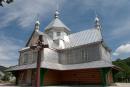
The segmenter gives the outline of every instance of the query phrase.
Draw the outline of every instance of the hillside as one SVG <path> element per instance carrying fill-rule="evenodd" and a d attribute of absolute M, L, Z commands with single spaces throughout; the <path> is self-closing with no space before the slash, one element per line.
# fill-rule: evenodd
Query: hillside
<path fill-rule="evenodd" d="M 127 65 L 130 66 L 130 57 L 127 58 L 122 61 L 126 62 Z"/>
<path fill-rule="evenodd" d="M 0 71 L 4 72 L 4 70 L 8 69 L 6 68 L 8 67 L 0 66 Z"/>
<path fill-rule="evenodd" d="M 115 76 L 114 76 L 116 81 L 123 82 L 130 82 L 130 57 L 129 57 L 125 59 L 118 59 L 115 61 L 113 61 L 113 64 L 121 68 L 122 68 L 123 71 L 118 72 Z"/>

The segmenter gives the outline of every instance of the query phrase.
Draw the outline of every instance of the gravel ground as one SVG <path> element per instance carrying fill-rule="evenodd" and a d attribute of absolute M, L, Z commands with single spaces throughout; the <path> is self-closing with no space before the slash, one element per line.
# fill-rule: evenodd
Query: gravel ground
<path fill-rule="evenodd" d="M 107 87 L 130 87 L 130 83 L 116 83 L 116 86 L 104 86 Z M 13 84 L 7 83 L 0 83 L 0 87 L 30 87 L 28 86 L 14 86 Z M 82 86 L 43 86 L 46 87 L 104 87 L 102 86 L 93 86 L 91 85 L 92 86 L 88 85 L 84 86 L 86 85 Z"/>
<path fill-rule="evenodd" d="M 112 87 L 130 87 L 130 83 L 116 83 L 117 86 L 109 86 Z"/>

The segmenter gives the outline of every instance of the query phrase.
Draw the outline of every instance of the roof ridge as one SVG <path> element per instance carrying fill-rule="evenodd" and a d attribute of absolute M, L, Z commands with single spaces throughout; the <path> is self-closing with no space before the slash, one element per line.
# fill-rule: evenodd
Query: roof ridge
<path fill-rule="evenodd" d="M 89 28 L 91 29 L 84 30 L 77 32 L 73 33 L 67 36 L 69 36 L 79 33 L 83 32 L 87 31 L 85 32 L 93 30 L 98 30 L 94 28 Z"/>

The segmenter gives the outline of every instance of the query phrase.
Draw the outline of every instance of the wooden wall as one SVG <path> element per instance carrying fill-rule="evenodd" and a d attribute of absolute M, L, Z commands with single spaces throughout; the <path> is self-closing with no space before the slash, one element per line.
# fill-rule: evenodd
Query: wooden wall
<path fill-rule="evenodd" d="M 25 70 L 24 70 L 17 72 L 18 74 L 18 84 L 25 84 L 26 82 L 27 75 L 27 71 Z"/>
<path fill-rule="evenodd" d="M 109 69 L 105 69 L 105 71 L 102 71 L 102 69 L 90 69 L 74 70 L 59 71 L 55 70 L 46 70 L 40 74 L 43 74 L 41 78 L 43 78 L 42 82 L 40 82 L 44 85 L 63 85 L 67 84 L 67 85 L 71 84 L 75 85 L 86 84 L 97 84 L 101 85 L 99 84 L 110 85 L 112 82 L 113 84 L 113 79 L 111 70 L 108 68 Z M 35 85 L 35 81 L 36 81 L 35 77 L 35 73 L 34 70 L 24 70 L 16 72 L 17 74 L 17 80 L 19 85 L 26 84 L 30 85 L 32 85 L 30 84 Z"/>
<path fill-rule="evenodd" d="M 67 49 L 67 50 L 60 51 L 59 56 L 59 63 L 64 64 L 72 64 L 81 63 L 93 61 L 100 60 L 101 58 L 100 52 L 99 48 L 100 48 L 99 44 L 92 44 L 94 45 L 83 46 L 71 49 Z"/>
<path fill-rule="evenodd" d="M 45 85 L 49 85 L 60 84 L 61 82 L 61 76 L 59 71 L 53 70 L 48 70 L 45 75 L 44 78 L 43 84 Z"/>
<path fill-rule="evenodd" d="M 98 69 L 88 69 L 84 70 L 76 70 L 62 71 L 48 70 L 48 73 L 47 71 L 44 77 L 44 85 L 52 85 L 57 84 L 55 85 L 60 84 L 99 84 L 101 83 L 101 79 L 100 72 Z"/>
<path fill-rule="evenodd" d="M 32 83 L 32 76 L 33 78 L 32 74 L 32 70 L 23 70 L 15 72 L 17 73 L 17 77 L 16 77 L 18 82 L 16 82 L 20 85 L 26 85 L 24 84 L 31 85 Z"/>
<path fill-rule="evenodd" d="M 103 45 L 100 45 L 101 54 L 101 58 L 106 61 L 110 63 L 112 63 L 111 54 L 106 48 L 105 49 Z"/>
<path fill-rule="evenodd" d="M 45 57 L 42 57 L 43 61 L 45 62 L 58 63 L 59 62 L 58 59 L 58 55 L 57 51 L 51 50 L 53 49 L 45 48 L 44 47 L 44 51 L 43 56 Z"/>

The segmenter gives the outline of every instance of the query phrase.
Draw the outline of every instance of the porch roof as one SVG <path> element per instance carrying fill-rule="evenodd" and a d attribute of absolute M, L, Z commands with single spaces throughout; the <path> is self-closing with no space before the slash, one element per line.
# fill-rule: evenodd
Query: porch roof
<path fill-rule="evenodd" d="M 72 64 L 66 65 L 53 63 L 47 62 L 42 62 L 41 64 L 41 68 L 51 69 L 58 70 L 68 70 L 83 69 L 98 68 L 111 67 L 115 66 L 111 64 L 111 63 L 103 61 L 92 61 L 94 62 L 90 62 L 78 64 Z M 11 67 L 5 71 L 15 71 L 19 70 L 32 69 L 36 68 L 36 63 L 32 64 L 17 66 Z"/>

